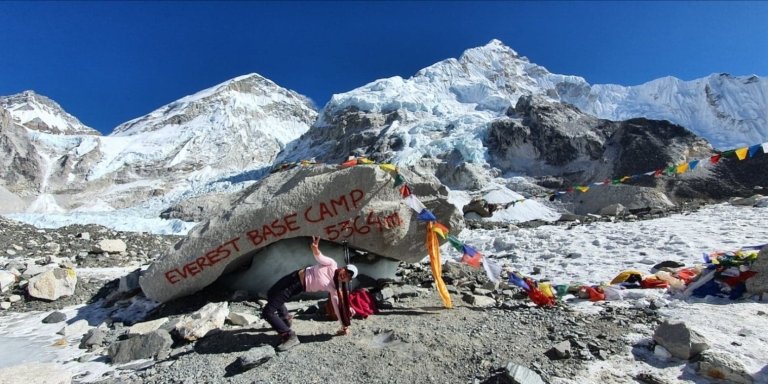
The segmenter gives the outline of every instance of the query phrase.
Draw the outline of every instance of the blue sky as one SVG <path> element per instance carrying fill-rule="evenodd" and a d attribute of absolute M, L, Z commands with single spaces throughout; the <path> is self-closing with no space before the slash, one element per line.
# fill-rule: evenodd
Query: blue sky
<path fill-rule="evenodd" d="M 148 113 L 165 104 L 240 75 L 256 72 L 284 87 L 309 96 L 321 108 L 334 93 L 342 93 L 381 78 L 399 75 L 407 79 L 420 69 L 496 39 L 554 73 L 583 76 L 591 84 L 611 83 L 634 86 L 668 74 L 688 81 L 722 71 L 735 75 L 768 75 L 768 2 L 680 2 L 576 1 L 562 2 L 482 1 L 306 2 L 296 1 L 274 2 L 140 2 L 0 1 L 0 95 L 9 95 L 30 89 L 55 100 L 84 123 L 107 134 L 119 124 Z"/>

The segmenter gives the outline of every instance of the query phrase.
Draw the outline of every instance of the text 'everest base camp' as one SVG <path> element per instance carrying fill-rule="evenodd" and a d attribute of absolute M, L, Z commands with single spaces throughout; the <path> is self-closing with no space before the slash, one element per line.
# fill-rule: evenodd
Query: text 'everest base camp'
<path fill-rule="evenodd" d="M 186 97 L 123 124 L 106 136 L 84 125 L 51 99 L 31 91 L 0 98 L 0 287 L 0 383 L 271 383 L 275 382 L 466 383 L 768 383 L 768 297 L 768 230 L 764 190 L 768 185 L 768 80 L 719 74 L 689 82 L 667 77 L 636 86 L 590 85 L 581 77 L 552 74 L 495 39 L 485 45 L 422 69 L 410 78 L 390 77 L 335 96 L 319 111 L 307 98 L 256 74 L 244 75 Z M 329 257 L 345 273 L 319 274 Z M 285 295 L 285 310 L 273 297 Z"/>

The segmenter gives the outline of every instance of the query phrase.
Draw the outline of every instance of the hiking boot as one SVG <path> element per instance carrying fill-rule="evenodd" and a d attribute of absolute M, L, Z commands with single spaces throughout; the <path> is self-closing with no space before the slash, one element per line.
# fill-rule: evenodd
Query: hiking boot
<path fill-rule="evenodd" d="M 278 351 L 285 351 L 301 343 L 300 342 L 295 332 L 290 332 L 289 334 L 282 336 L 282 342 L 277 348 Z"/>

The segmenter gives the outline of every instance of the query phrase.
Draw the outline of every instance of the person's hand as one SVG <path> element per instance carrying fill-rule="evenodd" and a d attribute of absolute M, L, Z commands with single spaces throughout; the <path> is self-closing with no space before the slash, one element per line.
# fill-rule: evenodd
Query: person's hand
<path fill-rule="evenodd" d="M 351 332 L 348 327 L 344 326 L 345 327 L 342 327 L 337 331 L 335 335 L 338 336 L 340 336 L 349 335 Z"/>
<path fill-rule="evenodd" d="M 311 247 L 314 248 L 318 248 L 320 239 L 318 236 L 312 236 L 313 241 L 312 242 Z"/>

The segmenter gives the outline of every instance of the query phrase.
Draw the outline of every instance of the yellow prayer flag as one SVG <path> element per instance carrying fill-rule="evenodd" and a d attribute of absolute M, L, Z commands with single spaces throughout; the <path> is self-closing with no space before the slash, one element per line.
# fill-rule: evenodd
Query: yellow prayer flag
<path fill-rule="evenodd" d="M 365 157 L 360 157 L 362 158 L 358 158 L 358 162 L 362 164 L 372 164 L 375 162 Z"/>
<path fill-rule="evenodd" d="M 678 165 L 676 168 L 676 172 L 677 174 L 681 174 L 687 171 L 689 167 L 689 163 L 685 163 Z"/>
<path fill-rule="evenodd" d="M 735 150 L 735 152 L 739 160 L 744 160 L 747 156 L 748 151 L 748 147 L 743 147 L 745 148 L 742 148 Z"/>
<path fill-rule="evenodd" d="M 587 186 L 577 186 L 576 189 L 582 192 L 587 192 L 590 188 Z"/>
<path fill-rule="evenodd" d="M 439 242 L 435 233 L 432 222 L 428 222 L 427 225 L 426 243 L 429 257 L 430 265 L 439 295 L 440 295 L 445 308 L 452 309 L 452 301 L 449 293 L 442 278 L 442 266 L 440 257 Z"/>
<path fill-rule="evenodd" d="M 389 163 L 385 163 L 378 166 L 383 170 L 393 173 L 397 172 L 397 167 L 393 164 Z"/>

